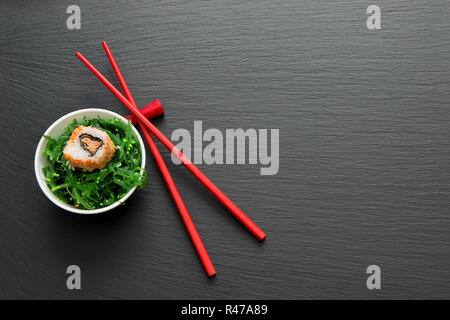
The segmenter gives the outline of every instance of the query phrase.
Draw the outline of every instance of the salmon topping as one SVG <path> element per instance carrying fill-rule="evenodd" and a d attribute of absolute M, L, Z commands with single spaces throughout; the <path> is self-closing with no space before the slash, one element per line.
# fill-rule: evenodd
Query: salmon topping
<path fill-rule="evenodd" d="M 80 136 L 80 140 L 82 148 L 90 153 L 91 156 L 95 155 L 99 148 L 103 145 L 103 141 L 100 139 L 92 136 L 88 134 L 84 134 Z"/>

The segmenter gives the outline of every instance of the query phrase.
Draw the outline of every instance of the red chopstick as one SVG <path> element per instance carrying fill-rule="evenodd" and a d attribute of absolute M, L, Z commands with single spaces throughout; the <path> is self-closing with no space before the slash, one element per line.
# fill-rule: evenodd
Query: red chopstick
<path fill-rule="evenodd" d="M 153 119 L 164 115 L 164 111 L 160 102 L 158 99 L 156 99 L 146 106 L 141 109 L 140 110 L 140 111 L 145 117 L 149 119 Z M 132 115 L 131 115 L 124 117 L 128 120 L 131 120 L 133 125 L 137 125 L 137 121 L 136 118 Z"/>
<path fill-rule="evenodd" d="M 255 236 L 258 240 L 263 241 L 267 235 L 242 211 L 209 179 L 177 148 L 173 144 L 169 139 L 164 136 L 156 127 L 135 108 L 133 104 L 114 87 L 81 53 L 77 52 L 76 55 L 103 83 L 133 114 L 169 151 L 173 153 L 190 172 L 226 207 L 235 218 Z"/>
<path fill-rule="evenodd" d="M 179 211 L 183 221 L 200 259 L 209 278 L 213 276 L 217 273 L 216 272 L 204 245 L 193 222 L 178 190 L 162 157 L 153 139 L 145 127 L 144 127 L 138 119 L 141 129 L 153 155 L 170 192 Z M 114 70 L 122 88 L 128 100 L 134 105 L 135 109 L 138 109 L 134 99 L 115 60 L 106 42 L 103 42 L 102 44 L 110 62 Z"/>

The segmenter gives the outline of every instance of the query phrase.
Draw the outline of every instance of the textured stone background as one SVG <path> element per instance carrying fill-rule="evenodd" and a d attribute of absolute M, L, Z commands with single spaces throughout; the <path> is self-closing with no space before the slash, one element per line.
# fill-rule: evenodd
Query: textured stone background
<path fill-rule="evenodd" d="M 450 9 L 448 1 L 375 1 L 382 8 L 382 30 L 370 31 L 365 27 L 366 9 L 372 1 L 123 1 L 2 1 L 0 5 L 0 88 L 2 145 L 0 179 L 0 298 L 153 298 L 182 299 L 249 298 L 450 298 L 450 205 L 449 125 Z M 79 216 L 64 212 L 45 199 L 36 182 L 33 169 L 34 152 L 40 136 L 53 121 L 67 113 L 85 107 L 100 107 L 126 114 L 125 109 L 73 55 L 79 50 L 118 85 L 100 42 L 107 40 L 139 105 L 159 97 L 166 111 L 166 117 L 154 123 L 168 136 L 176 128 L 192 129 L 194 120 L 203 120 L 203 128 L 280 128 L 280 170 L 277 176 L 259 176 L 259 166 L 239 165 L 200 166 L 269 236 L 262 245 L 252 238 L 187 171 L 170 163 L 170 168 L 218 272 L 216 279 L 206 278 L 175 207 L 150 156 L 148 166 L 151 178 L 148 190 L 135 194 L 122 209 L 95 217 Z M 82 268 L 82 291 L 70 292 L 65 287 L 65 268 L 72 263 Z M 373 263 L 382 268 L 382 291 L 366 290 L 366 268 Z M 73 3 L 81 6 L 82 30 L 66 30 L 66 8 Z"/>

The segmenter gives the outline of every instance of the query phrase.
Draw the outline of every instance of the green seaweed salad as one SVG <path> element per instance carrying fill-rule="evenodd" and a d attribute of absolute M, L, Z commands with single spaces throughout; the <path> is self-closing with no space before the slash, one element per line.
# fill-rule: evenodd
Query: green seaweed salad
<path fill-rule="evenodd" d="M 79 124 L 76 119 L 66 128 L 64 133 L 55 139 L 45 136 L 48 141 L 44 155 L 48 162 L 48 166 L 43 169 L 47 184 L 53 193 L 62 201 L 80 208 L 91 210 L 108 206 L 119 200 L 124 196 L 134 187 L 145 188 L 147 181 L 147 172 L 140 167 L 142 159 L 139 141 L 133 133 L 131 122 L 125 124 L 118 119 L 106 120 L 99 118 L 87 120 L 85 117 Z M 105 168 L 88 171 L 71 167 L 63 155 L 63 150 L 73 131 L 79 125 L 95 127 L 107 133 L 116 146 L 115 155 Z"/>

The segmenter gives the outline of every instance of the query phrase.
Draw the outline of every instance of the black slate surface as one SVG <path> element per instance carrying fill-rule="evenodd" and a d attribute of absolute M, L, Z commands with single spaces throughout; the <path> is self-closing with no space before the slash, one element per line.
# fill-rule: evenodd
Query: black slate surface
<path fill-rule="evenodd" d="M 0 6 L 0 88 L 2 145 L 0 179 L 0 298 L 126 298 L 181 299 L 418 298 L 450 298 L 449 136 L 450 8 L 448 1 L 245 1 L 1 1 Z M 154 123 L 168 136 L 177 128 L 192 129 L 194 120 L 203 120 L 204 128 L 280 128 L 280 172 L 274 176 L 259 176 L 259 165 L 200 165 L 201 169 L 269 235 L 261 245 L 232 218 L 211 195 L 182 168 L 171 164 L 168 152 L 163 153 L 219 274 L 213 279 L 206 278 L 168 192 L 149 153 L 148 169 L 151 175 L 148 191 L 136 193 L 124 207 L 96 217 L 80 216 L 64 212 L 48 201 L 39 189 L 34 175 L 33 156 L 40 136 L 52 122 L 67 113 L 85 107 L 101 107 L 125 114 L 125 109 L 73 55 L 79 50 L 118 85 L 100 43 L 107 40 L 139 105 L 160 97 L 167 115 Z M 82 291 L 67 291 L 65 268 L 74 263 L 82 268 Z M 378 4 L 382 11 L 382 30 L 370 31 L 365 25 L 367 5 Z M 382 269 L 382 290 L 370 291 L 366 288 L 366 268 L 373 263 Z M 66 29 L 66 8 L 72 4 L 81 6 L 82 30 Z"/>

